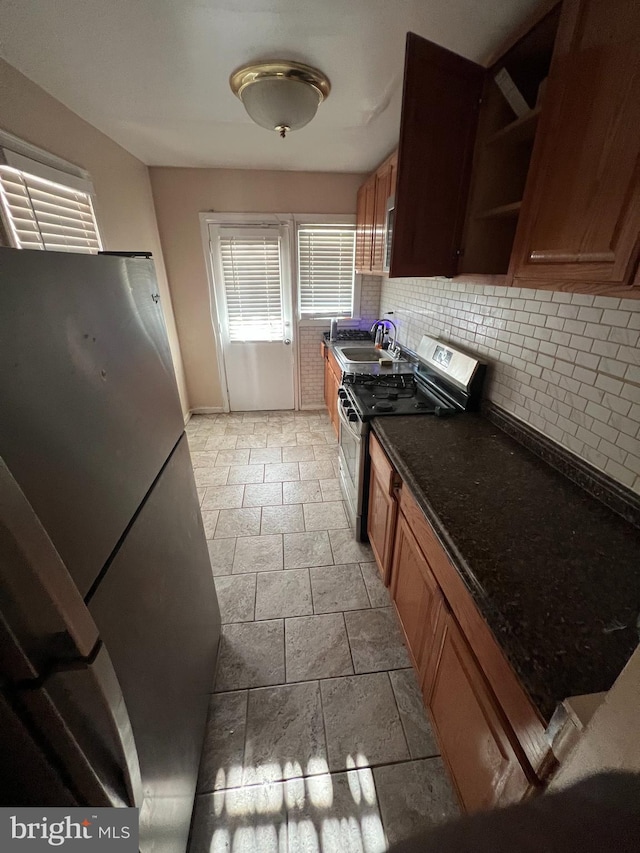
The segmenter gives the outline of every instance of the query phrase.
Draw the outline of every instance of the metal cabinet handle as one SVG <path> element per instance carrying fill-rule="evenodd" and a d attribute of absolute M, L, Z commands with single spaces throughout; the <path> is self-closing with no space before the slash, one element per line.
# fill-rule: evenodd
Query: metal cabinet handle
<path fill-rule="evenodd" d="M 282 342 L 286 345 L 290 345 L 291 343 L 291 339 L 287 338 Z"/>

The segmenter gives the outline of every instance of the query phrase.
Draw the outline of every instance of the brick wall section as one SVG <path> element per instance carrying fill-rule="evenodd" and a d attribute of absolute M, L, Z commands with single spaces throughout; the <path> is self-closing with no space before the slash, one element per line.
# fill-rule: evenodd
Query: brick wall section
<path fill-rule="evenodd" d="M 324 364 L 320 352 L 320 346 L 324 330 L 329 332 L 329 324 L 326 328 L 312 327 L 299 327 L 299 359 L 300 381 L 300 402 L 301 408 L 324 408 Z"/>
<path fill-rule="evenodd" d="M 382 280 L 379 276 L 363 275 L 361 279 L 361 319 L 359 327 L 363 329 L 369 329 L 375 320 L 380 317 L 380 303 Z"/>
<path fill-rule="evenodd" d="M 324 366 L 320 353 L 320 345 L 324 331 L 330 331 L 328 322 L 324 327 L 299 327 L 299 361 L 301 398 L 300 402 L 301 408 L 315 408 L 324 406 Z M 376 276 L 361 276 L 360 321 L 357 323 L 342 323 L 344 327 L 368 329 L 378 316 L 382 279 Z"/>
<path fill-rule="evenodd" d="M 386 279 L 382 280 L 380 312 L 393 311 L 401 343 L 415 350 L 424 332 L 479 353 L 491 362 L 487 392 L 490 399 L 640 494 L 640 301 L 558 292 L 476 285 L 442 279 Z"/>

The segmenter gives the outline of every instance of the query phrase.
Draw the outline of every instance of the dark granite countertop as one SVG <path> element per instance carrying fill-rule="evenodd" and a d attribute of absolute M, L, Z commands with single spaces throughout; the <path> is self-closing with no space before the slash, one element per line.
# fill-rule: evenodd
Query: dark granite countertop
<path fill-rule="evenodd" d="M 479 414 L 466 413 L 450 419 L 421 416 L 377 418 L 372 425 L 393 463 L 437 531 L 444 546 L 465 581 L 478 606 L 544 719 L 549 720 L 558 702 L 569 696 L 609 689 L 637 645 L 640 602 L 640 531 Z"/>

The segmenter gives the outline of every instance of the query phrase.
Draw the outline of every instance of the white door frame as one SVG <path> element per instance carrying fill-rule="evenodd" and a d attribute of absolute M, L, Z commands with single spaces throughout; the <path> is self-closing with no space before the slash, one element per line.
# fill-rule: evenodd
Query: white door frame
<path fill-rule="evenodd" d="M 201 235 L 208 280 L 211 322 L 216 349 L 218 373 L 222 395 L 223 411 L 229 413 L 230 407 L 220 322 L 220 312 L 216 294 L 214 264 L 209 229 L 210 225 L 223 226 L 246 225 L 278 225 L 289 224 L 292 238 L 287 241 L 288 245 L 292 310 L 291 334 L 293 354 L 294 410 L 299 410 L 300 404 L 298 349 L 297 297 L 297 287 L 295 271 L 295 251 L 294 218 L 291 214 L 225 213 L 204 212 L 199 214 Z"/>

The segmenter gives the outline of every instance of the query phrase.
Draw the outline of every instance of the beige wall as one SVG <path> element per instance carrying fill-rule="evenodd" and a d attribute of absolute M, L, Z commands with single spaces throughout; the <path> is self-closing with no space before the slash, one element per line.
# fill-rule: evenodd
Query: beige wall
<path fill-rule="evenodd" d="M 575 748 L 561 766 L 552 783 L 551 788 L 563 788 L 587 776 L 606 770 L 623 770 L 640 773 L 640 647 L 634 654 L 585 729 Z"/>
<path fill-rule="evenodd" d="M 180 338 L 190 403 L 192 408 L 220 407 L 222 403 L 214 336 L 210 313 L 210 300 L 200 228 L 199 213 L 207 211 L 227 212 L 322 213 L 355 213 L 357 189 L 363 179 L 361 175 L 347 174 L 151 167 L 150 172 L 158 222 Z"/>
<path fill-rule="evenodd" d="M 180 348 L 159 238 L 147 168 L 144 164 L 85 121 L 5 62 L 0 59 L 0 128 L 87 170 L 91 175 L 96 193 L 96 214 L 105 250 L 139 250 L 152 251 L 155 260 L 161 296 L 183 409 L 187 412 L 188 402 Z"/>

